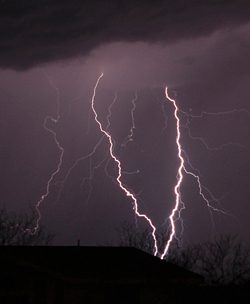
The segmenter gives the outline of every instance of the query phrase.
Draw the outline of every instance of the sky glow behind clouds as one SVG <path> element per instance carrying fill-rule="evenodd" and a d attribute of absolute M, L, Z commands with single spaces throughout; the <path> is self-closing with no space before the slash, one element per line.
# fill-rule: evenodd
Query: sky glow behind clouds
<path fill-rule="evenodd" d="M 117 101 L 112 110 L 110 130 L 116 143 L 115 151 L 127 172 L 141 171 L 136 175 L 125 174 L 122 179 L 138 196 L 142 212 L 148 213 L 156 225 L 160 226 L 169 215 L 174 202 L 174 188 L 178 166 L 177 152 L 175 143 L 176 129 L 172 105 L 165 100 L 164 91 L 166 86 L 177 93 L 176 100 L 181 110 L 196 116 L 203 112 L 225 112 L 243 108 L 250 112 L 249 100 L 250 62 L 249 53 L 249 1 L 160 1 L 116 2 L 102 1 L 84 5 L 77 1 L 47 1 L 17 2 L 1 1 L 1 20 L 5 29 L 0 37 L 1 93 L 1 156 L 2 198 L 10 210 L 27 210 L 29 205 L 34 206 L 45 192 L 46 184 L 59 160 L 59 152 L 50 133 L 44 130 L 43 123 L 47 115 L 56 117 L 56 92 L 43 72 L 43 68 L 59 90 L 61 119 L 56 125 L 48 121 L 48 127 L 57 132 L 59 141 L 65 149 L 64 163 L 54 182 L 63 180 L 68 170 L 78 158 L 91 152 L 101 137 L 90 110 L 90 101 L 97 78 L 104 72 L 96 97 L 96 108 L 103 124 L 107 123 L 108 108 L 112 102 L 117 91 Z M 236 142 L 245 147 L 229 146 L 217 151 L 207 150 L 201 140 L 191 140 L 186 128 L 182 128 L 181 143 L 194 167 L 200 169 L 202 183 L 212 191 L 215 197 L 224 197 L 220 203 L 236 217 L 226 217 L 220 214 L 214 214 L 215 232 L 239 231 L 242 236 L 249 240 L 248 205 L 250 118 L 247 112 L 216 116 L 205 115 L 201 118 L 190 118 L 190 132 L 193 137 L 203 138 L 210 147 L 215 148 L 227 142 Z M 95 172 L 92 182 L 92 191 L 88 202 L 89 191 L 91 187 L 88 178 L 90 170 L 104 160 L 108 147 L 104 139 L 93 158 L 84 160 L 72 171 L 57 203 L 58 184 L 51 187 L 51 194 L 41 206 L 42 217 L 48 227 L 57 230 L 57 242 L 61 244 L 76 244 L 76 239 L 81 239 L 83 244 L 93 245 L 113 240 L 115 234 L 114 229 L 122 220 L 134 220 L 132 204 L 105 173 L 105 161 Z M 185 230 L 184 240 L 199 240 L 212 233 L 210 214 L 199 196 L 196 183 L 186 176 L 182 190 L 186 208 L 183 214 Z M 136 128 L 133 141 L 124 148 L 121 144 L 130 132 L 132 102 L 137 89 L 138 95 L 134 114 Z M 107 172 L 115 178 L 117 173 L 113 162 L 108 161 Z M 181 116 L 181 123 L 187 124 L 186 116 Z M 168 117 L 166 129 L 164 111 Z"/>

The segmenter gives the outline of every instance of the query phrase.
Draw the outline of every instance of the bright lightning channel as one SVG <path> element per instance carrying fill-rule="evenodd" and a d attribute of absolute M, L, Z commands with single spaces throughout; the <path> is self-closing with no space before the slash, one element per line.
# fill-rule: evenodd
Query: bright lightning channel
<path fill-rule="evenodd" d="M 120 188 L 125 192 L 127 196 L 132 198 L 134 206 L 135 214 L 139 217 L 144 218 L 148 222 L 152 229 L 152 233 L 151 234 L 154 240 L 154 254 L 156 257 L 158 253 L 158 249 L 156 235 L 156 228 L 153 224 L 150 218 L 149 218 L 144 214 L 139 213 L 138 208 L 138 203 L 136 198 L 134 194 L 129 191 L 121 182 L 122 170 L 121 162 L 119 160 L 114 154 L 114 145 L 113 140 L 111 136 L 108 132 L 104 130 L 101 123 L 98 119 L 98 115 L 95 109 L 95 101 L 96 91 L 101 78 L 105 75 L 102 73 L 98 78 L 96 83 L 91 101 L 91 105 L 95 118 L 95 120 L 99 126 L 101 132 L 108 138 L 109 142 L 109 152 L 112 159 L 117 163 L 118 171 L 118 175 L 116 179 L 117 182 Z"/>
<path fill-rule="evenodd" d="M 180 186 L 182 182 L 183 178 L 183 174 L 182 171 L 184 167 L 184 159 L 182 156 L 182 151 L 180 141 L 180 120 L 177 114 L 178 112 L 178 108 L 175 100 L 170 98 L 168 94 L 168 89 L 166 86 L 165 92 L 166 98 L 172 102 L 175 108 L 174 114 L 176 121 L 176 128 L 177 134 L 176 139 L 176 143 L 178 150 L 178 156 L 180 160 L 180 165 L 178 171 L 178 178 L 176 186 L 175 185 L 174 191 L 176 196 L 175 205 L 169 217 L 171 228 L 171 233 L 160 259 L 164 259 L 169 249 L 171 243 L 175 234 L 175 228 L 174 217 L 179 208 L 180 203 L 181 201 L 180 190 Z"/>
<path fill-rule="evenodd" d="M 216 199 L 208 189 L 201 184 L 200 179 L 200 173 L 198 169 L 193 168 L 185 152 L 181 147 L 180 140 L 181 135 L 180 131 L 180 127 L 186 127 L 188 130 L 190 138 L 202 140 L 208 150 L 218 150 L 225 146 L 230 144 L 242 146 L 236 143 L 231 143 L 225 144 L 218 148 L 209 148 L 202 138 L 192 137 L 189 127 L 181 125 L 178 113 L 180 113 L 185 116 L 195 118 L 201 118 L 204 114 L 211 115 L 228 114 L 232 112 L 212 113 L 202 112 L 201 116 L 195 116 L 184 112 L 179 109 L 175 100 L 169 97 L 168 93 L 168 89 L 166 86 L 165 91 L 166 98 L 173 103 L 175 109 L 174 114 L 176 121 L 176 130 L 177 134 L 176 139 L 176 143 L 178 151 L 178 157 L 180 161 L 180 165 L 178 169 L 177 179 L 177 183 L 174 189 L 176 197 L 175 204 L 169 217 L 171 232 L 163 252 L 160 257 L 164 259 L 167 254 L 174 236 L 176 238 L 175 220 L 180 220 L 182 223 L 182 230 L 183 228 L 183 224 L 181 216 L 181 212 L 185 207 L 184 203 L 182 202 L 180 189 L 183 179 L 183 171 L 187 174 L 193 176 L 197 181 L 199 188 L 199 193 L 206 203 L 211 215 L 211 219 L 214 227 L 212 211 L 217 211 L 225 214 L 229 214 L 228 212 L 211 206 L 209 201 L 205 196 L 203 192 L 205 189 L 208 192 L 212 200 L 220 204 L 220 199 Z M 106 130 L 104 130 L 101 123 L 98 118 L 98 115 L 95 109 L 95 101 L 96 91 L 100 81 L 104 74 L 102 73 L 98 78 L 93 90 L 93 94 L 91 100 L 91 105 L 90 109 L 94 114 L 95 120 L 99 126 L 99 128 L 103 135 L 92 151 L 91 153 L 76 160 L 72 167 L 68 171 L 65 177 L 62 181 L 55 183 L 61 185 L 55 203 L 59 200 L 64 184 L 71 172 L 77 165 L 81 161 L 87 158 L 91 158 L 105 137 L 107 137 L 109 141 L 109 149 L 110 159 L 112 158 L 118 166 L 118 175 L 116 179 L 112 177 L 108 174 L 106 169 L 108 162 L 107 163 L 105 169 L 108 176 L 125 192 L 127 196 L 131 197 L 133 201 L 133 207 L 136 216 L 144 218 L 150 225 L 152 229 L 152 233 L 151 234 L 154 241 L 154 255 L 158 256 L 158 248 L 156 236 L 156 228 L 149 217 L 144 214 L 139 213 L 138 208 L 138 202 L 135 194 L 124 185 L 121 181 L 122 174 L 132 174 L 139 173 L 139 170 L 132 172 L 123 172 L 121 163 L 114 153 L 115 143 L 109 131 L 110 123 L 111 109 L 117 99 L 117 92 L 115 93 L 115 97 L 108 109 L 109 113 L 107 117 L 107 125 Z M 28 232 L 35 234 L 39 227 L 39 223 L 41 219 L 41 214 L 39 207 L 49 194 L 51 184 L 55 176 L 60 170 L 63 162 L 64 150 L 57 139 L 57 133 L 47 126 L 48 119 L 49 120 L 57 124 L 60 119 L 60 105 L 59 100 L 60 96 L 58 88 L 54 84 L 51 78 L 50 78 L 43 69 L 44 74 L 48 79 L 55 90 L 57 94 L 56 102 L 57 104 L 56 117 L 46 116 L 43 125 L 44 129 L 52 134 L 55 142 L 60 151 L 59 162 L 56 169 L 51 175 L 47 183 L 45 192 L 37 203 L 35 207 L 38 214 L 38 218 L 32 232 L 29 228 L 23 231 Z M 135 97 L 132 101 L 133 106 L 131 112 L 132 126 L 130 130 L 130 133 L 122 145 L 125 146 L 129 142 L 133 141 L 133 133 L 135 128 L 134 113 L 136 107 L 137 95 L 137 91 Z M 92 167 L 90 162 L 90 168 L 89 177 L 83 179 L 83 184 L 86 179 L 91 180 L 95 171 L 107 158 L 107 153 L 105 157 L 97 166 Z M 184 157 L 192 169 L 199 172 L 199 175 L 194 174 L 186 169 Z M 167 117 L 162 103 L 162 108 L 164 112 L 166 128 L 167 124 Z M 244 110 L 235 110 L 234 112 L 240 112 Z M 90 190 L 87 201 L 90 197 L 91 189 Z M 74 101 L 81 97 L 81 95 L 73 100 Z M 179 215 L 176 219 L 175 215 L 178 213 Z"/>
<path fill-rule="evenodd" d="M 206 203 L 210 213 L 213 227 L 214 227 L 213 216 L 212 211 L 216 211 L 228 215 L 230 215 L 228 211 L 216 208 L 210 205 L 209 200 L 204 196 L 203 190 L 206 190 L 209 194 L 213 201 L 216 201 L 220 206 L 220 200 L 215 198 L 209 190 L 209 189 L 205 187 L 201 184 L 199 175 L 194 174 L 186 169 L 185 164 L 184 158 L 182 152 L 186 155 L 185 151 L 181 148 L 180 139 L 181 135 L 180 128 L 180 120 L 178 116 L 178 112 L 185 113 L 183 114 L 190 115 L 181 111 L 178 107 L 175 100 L 169 97 L 168 93 L 168 89 L 166 86 L 165 91 L 166 98 L 173 103 L 175 109 L 174 114 L 176 121 L 176 130 L 177 134 L 176 139 L 176 143 L 178 151 L 178 157 L 180 161 L 180 165 L 178 169 L 177 180 L 176 186 L 175 186 L 174 190 L 176 198 L 174 207 L 169 217 L 171 231 L 170 235 L 160 259 L 164 259 L 167 254 L 172 241 L 176 234 L 175 223 L 175 215 L 178 211 L 179 216 L 178 219 L 182 220 L 180 216 L 181 211 L 185 208 L 185 206 L 181 199 L 181 194 L 180 189 L 183 179 L 183 170 L 187 174 L 193 176 L 196 180 L 198 184 L 199 190 L 200 195 Z M 187 159 L 189 164 L 190 164 L 188 157 Z M 205 144 L 208 149 L 210 148 Z M 204 112 L 203 114 L 209 114 Z M 195 169 L 191 165 L 191 168 Z M 236 144 L 234 143 L 228 143 L 231 144 Z M 227 145 L 226 143 L 222 146 Z M 197 139 L 196 137 L 192 139 Z M 214 150 L 219 150 L 215 148 Z M 197 117 L 203 117 L 202 116 Z"/>

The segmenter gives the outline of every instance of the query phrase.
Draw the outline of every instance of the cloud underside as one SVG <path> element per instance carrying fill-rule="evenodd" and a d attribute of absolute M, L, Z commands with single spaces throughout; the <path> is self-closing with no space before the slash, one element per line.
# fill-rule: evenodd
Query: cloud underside
<path fill-rule="evenodd" d="M 207 36 L 220 29 L 229 29 L 249 22 L 250 18 L 249 10 L 250 6 L 250 1 L 223 1 L 219 0 L 201 1 L 194 0 L 176 1 L 90 1 L 83 2 L 79 0 L 51 1 L 21 1 L 3 1 L 0 5 L 0 20 L 1 24 L 0 41 L 0 67 L 23 70 L 43 64 L 63 60 L 68 60 L 78 57 L 87 57 L 91 51 L 103 45 L 118 42 L 137 42 L 156 43 L 165 45 L 182 40 Z"/>

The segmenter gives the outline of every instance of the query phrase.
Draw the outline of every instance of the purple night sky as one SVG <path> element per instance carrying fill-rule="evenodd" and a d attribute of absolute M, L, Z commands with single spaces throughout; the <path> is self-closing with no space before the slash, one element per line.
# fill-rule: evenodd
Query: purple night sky
<path fill-rule="evenodd" d="M 175 202 L 174 189 L 179 162 L 177 157 L 176 134 L 176 123 L 173 104 L 165 97 L 165 87 L 169 86 L 169 95 L 177 101 L 181 126 L 181 145 L 186 154 L 185 161 L 188 170 L 199 175 L 202 185 L 210 190 L 214 197 L 220 200 L 220 209 L 228 213 L 212 212 L 213 226 L 210 212 L 201 196 L 195 179 L 185 173 L 181 191 L 182 201 L 186 204 L 182 214 L 184 228 L 183 243 L 205 239 L 215 233 L 237 233 L 245 240 L 250 241 L 250 186 L 250 1 L 193 1 L 97 1 L 63 0 L 6 1 L 2 0 L 0 4 L 1 27 L 0 42 L 0 79 L 1 119 L 0 123 L 1 167 L 1 204 L 6 204 L 8 211 L 29 212 L 30 207 L 35 207 L 45 193 L 48 180 L 57 169 L 60 159 L 60 150 L 54 141 L 53 134 L 43 127 L 46 115 L 56 119 L 58 104 L 60 118 L 57 123 L 48 119 L 45 126 L 57 134 L 57 139 L 64 151 L 61 168 L 51 182 L 49 194 L 40 205 L 41 221 L 48 230 L 57 233 L 53 245 L 76 245 L 79 238 L 82 245 L 116 244 L 116 228 L 123 220 L 134 222 L 135 218 L 132 201 L 113 181 L 118 173 L 116 164 L 108 155 L 109 144 L 107 138 L 103 139 L 91 157 L 87 157 L 101 140 L 102 136 L 91 109 L 91 100 L 95 84 L 100 74 L 104 73 L 96 92 L 95 107 L 103 127 L 107 127 L 110 104 L 118 96 L 111 110 L 109 131 L 115 143 L 114 153 L 121 162 L 123 174 L 121 180 L 138 197 L 139 211 L 148 215 L 158 229 L 169 216 Z M 132 127 L 131 112 L 136 93 L 133 140 L 124 145 Z M 70 172 L 62 188 L 62 182 L 77 159 L 81 159 Z M 149 227 L 143 219 L 137 219 L 140 226 Z M 211 205 L 218 209 L 218 202 L 210 200 Z M 176 226 L 179 233 L 180 221 Z M 202 112 L 218 114 L 207 115 Z"/>

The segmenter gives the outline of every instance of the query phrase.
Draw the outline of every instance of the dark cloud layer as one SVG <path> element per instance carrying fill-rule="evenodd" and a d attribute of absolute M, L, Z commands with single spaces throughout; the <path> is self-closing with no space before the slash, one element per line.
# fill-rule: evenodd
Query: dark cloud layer
<path fill-rule="evenodd" d="M 236 25 L 244 24 L 250 20 L 250 1 L 223 1 L 219 0 L 201 1 L 192 0 L 178 1 L 110 1 L 100 1 L 60 0 L 52 1 L 44 0 L 24 1 L 26 0 L 8 1 L 3 0 L 0 5 L 0 21 L 2 30 L 0 34 L 0 66 L 5 68 L 18 69 L 27 69 L 45 63 L 61 60 L 67 60 L 79 56 L 86 56 L 93 50 L 103 44 L 122 41 L 127 42 L 169 43 L 184 39 L 193 38 L 208 35 L 221 28 L 230 28 Z"/>

